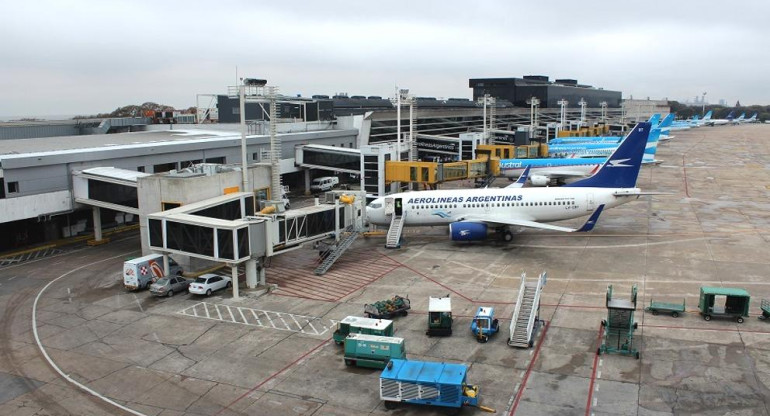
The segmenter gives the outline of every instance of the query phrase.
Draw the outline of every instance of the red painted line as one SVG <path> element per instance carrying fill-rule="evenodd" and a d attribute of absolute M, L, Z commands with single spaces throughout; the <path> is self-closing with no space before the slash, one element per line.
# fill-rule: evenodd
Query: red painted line
<path fill-rule="evenodd" d="M 688 186 L 687 175 L 685 164 L 685 156 L 683 153 L 682 157 L 682 161 L 683 173 L 685 189 L 685 193 L 688 198 L 690 197 Z"/>
<path fill-rule="evenodd" d="M 215 415 L 219 415 L 220 414 L 245 397 L 249 395 L 262 386 L 294 365 L 308 356 L 329 342 L 332 338 L 329 338 L 301 356 L 297 359 L 286 366 L 277 372 L 273 374 L 254 387 L 231 402 L 226 406 L 219 410 Z"/>
<path fill-rule="evenodd" d="M 274 295 L 286 297 L 297 298 L 305 299 L 324 302 L 336 302 L 336 300 L 331 300 L 319 298 L 315 298 L 307 296 L 297 294 L 285 293 L 273 292 L 270 294 Z M 281 290 L 280 288 L 277 290 Z"/>
<path fill-rule="evenodd" d="M 544 342 L 547 331 L 550 325 L 551 321 L 548 321 L 545 326 L 538 345 L 528 367 L 519 389 L 515 398 L 514 403 L 508 416 L 512 416 L 515 412 L 525 389 L 526 384 L 531 373 L 535 363 L 539 355 L 540 350 Z"/>
<path fill-rule="evenodd" d="M 590 415 L 591 404 L 593 393 L 596 376 L 597 370 L 597 365 L 599 358 L 598 349 L 601 344 L 601 339 L 603 331 L 601 323 L 599 327 L 599 332 L 597 338 L 598 344 L 594 359 L 591 379 L 590 380 L 589 390 L 587 402 L 585 415 L 588 416 Z"/>
<path fill-rule="evenodd" d="M 399 267 L 396 265 L 390 269 L 383 272 L 372 280 L 361 285 L 357 288 L 353 290 L 350 291 L 337 299 L 337 301 L 340 301 L 345 298 L 367 286 L 373 283 L 392 271 Z"/>

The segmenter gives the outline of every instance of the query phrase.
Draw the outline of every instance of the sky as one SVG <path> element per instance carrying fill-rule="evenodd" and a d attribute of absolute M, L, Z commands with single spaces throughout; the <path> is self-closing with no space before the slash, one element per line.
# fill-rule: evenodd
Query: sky
<path fill-rule="evenodd" d="M 196 105 L 196 94 L 222 94 L 241 77 L 263 78 L 287 95 L 336 94 L 394 96 L 395 87 L 407 88 L 416 96 L 472 98 L 468 78 L 539 76 L 576 79 L 581 83 L 623 92 L 623 97 L 686 100 L 706 93 L 708 103 L 770 104 L 770 47 L 770 2 L 765 0 L 731 3 L 711 1 L 474 1 L 290 1 L 55 1 L 4 1 L 0 20 L 0 116 L 30 116 L 92 114 L 149 101 L 185 108 Z"/>

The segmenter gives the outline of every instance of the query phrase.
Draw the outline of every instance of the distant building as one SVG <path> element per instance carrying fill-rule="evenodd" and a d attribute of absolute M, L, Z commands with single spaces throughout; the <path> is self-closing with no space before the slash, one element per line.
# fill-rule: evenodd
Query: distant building
<path fill-rule="evenodd" d="M 559 108 L 558 101 L 564 99 L 568 101 L 568 107 L 573 108 L 578 107 L 581 100 L 585 100 L 589 108 L 601 108 L 601 102 L 606 102 L 609 108 L 621 108 L 622 95 L 621 91 L 612 91 L 581 84 L 576 79 L 557 79 L 551 82 L 547 76 L 529 75 L 522 78 L 485 78 L 469 80 L 469 87 L 473 89 L 473 97 L 475 101 L 487 94 L 497 98 L 511 101 L 515 107 L 529 107 L 527 101 L 534 97 L 540 99 L 540 108 Z"/>

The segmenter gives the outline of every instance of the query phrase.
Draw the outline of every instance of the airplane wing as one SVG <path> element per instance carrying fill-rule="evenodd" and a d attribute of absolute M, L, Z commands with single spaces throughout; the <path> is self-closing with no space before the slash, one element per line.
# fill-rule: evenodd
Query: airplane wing
<path fill-rule="evenodd" d="M 494 226 L 500 226 L 504 225 L 513 226 L 518 226 L 564 232 L 584 232 L 592 230 L 605 206 L 604 203 L 598 207 L 581 227 L 576 229 L 548 224 L 523 219 L 509 218 L 494 216 L 468 216 L 457 219 L 457 221 L 479 222 Z"/>
<path fill-rule="evenodd" d="M 507 186 L 506 188 L 520 188 L 524 186 L 529 175 L 530 167 L 530 165 L 527 165 L 523 172 L 521 174 L 517 181 L 512 184 Z"/>

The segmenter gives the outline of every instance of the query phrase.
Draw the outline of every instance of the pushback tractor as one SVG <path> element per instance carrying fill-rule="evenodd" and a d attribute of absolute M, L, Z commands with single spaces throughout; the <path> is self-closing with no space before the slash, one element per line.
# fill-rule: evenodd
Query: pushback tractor
<path fill-rule="evenodd" d="M 490 336 L 498 332 L 499 332 L 499 320 L 494 318 L 494 307 L 479 307 L 473 320 L 470 327 L 472 333 L 478 342 L 483 343 L 487 342 Z"/>

